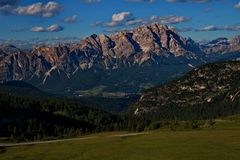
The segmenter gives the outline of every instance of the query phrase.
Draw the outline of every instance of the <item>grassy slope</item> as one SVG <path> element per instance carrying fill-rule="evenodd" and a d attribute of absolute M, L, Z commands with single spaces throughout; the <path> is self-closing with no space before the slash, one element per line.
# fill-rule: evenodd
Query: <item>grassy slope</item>
<path fill-rule="evenodd" d="M 217 120 L 217 122 L 212 129 L 195 130 L 187 131 L 177 131 L 175 132 L 167 130 L 161 130 L 150 132 L 149 134 L 145 135 L 130 137 L 114 137 L 108 136 L 115 133 L 103 133 L 95 135 L 98 138 L 78 141 L 71 141 L 48 144 L 42 144 L 30 146 L 18 147 L 2 148 L 2 154 L 0 151 L 0 160 L 9 160 L 13 159 L 24 160 L 39 160 L 37 159 L 54 160 L 97 160 L 157 160 L 161 159 L 168 160 L 200 160 L 204 159 L 213 160 L 238 160 L 240 156 L 240 120 L 234 121 L 232 119 Z"/>

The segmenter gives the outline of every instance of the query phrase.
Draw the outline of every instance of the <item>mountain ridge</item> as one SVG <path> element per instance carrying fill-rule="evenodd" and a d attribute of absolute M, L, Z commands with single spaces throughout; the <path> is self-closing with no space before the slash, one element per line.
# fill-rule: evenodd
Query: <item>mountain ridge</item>
<path fill-rule="evenodd" d="M 122 69 L 127 68 L 140 67 L 169 64 L 171 69 L 171 64 L 181 64 L 185 65 L 181 71 L 190 71 L 192 65 L 193 66 L 203 64 L 209 61 L 214 61 L 215 55 L 221 56 L 220 51 L 226 50 L 226 53 L 239 52 L 240 50 L 240 44 L 239 37 L 236 37 L 219 46 L 218 41 L 215 42 L 216 44 L 211 43 L 212 47 L 208 44 L 200 45 L 191 39 L 187 39 L 181 36 L 172 28 L 154 23 L 154 24 L 140 26 L 131 30 L 122 31 L 108 36 L 102 34 L 98 35 L 94 34 L 83 39 L 78 43 L 63 45 L 59 45 L 54 47 L 46 46 L 39 46 L 30 51 L 21 50 L 11 45 L 0 48 L 0 81 L 23 80 L 30 82 L 36 85 L 42 85 L 49 84 L 50 79 L 61 79 L 65 81 L 71 81 L 84 71 L 92 70 L 92 75 L 99 70 L 105 71 Z M 208 58 L 210 54 L 212 58 Z"/>

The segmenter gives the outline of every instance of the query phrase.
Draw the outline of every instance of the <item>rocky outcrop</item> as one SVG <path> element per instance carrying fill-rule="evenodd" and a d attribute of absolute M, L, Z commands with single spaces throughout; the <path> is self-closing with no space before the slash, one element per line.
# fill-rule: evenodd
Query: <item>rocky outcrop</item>
<path fill-rule="evenodd" d="M 13 46 L 5 46 L 0 49 L 0 80 L 6 80 L 4 81 L 13 80 L 21 80 L 27 78 L 31 75 L 30 70 L 29 70 L 31 65 L 30 64 L 31 62 L 29 58 L 25 53 L 18 49 Z"/>

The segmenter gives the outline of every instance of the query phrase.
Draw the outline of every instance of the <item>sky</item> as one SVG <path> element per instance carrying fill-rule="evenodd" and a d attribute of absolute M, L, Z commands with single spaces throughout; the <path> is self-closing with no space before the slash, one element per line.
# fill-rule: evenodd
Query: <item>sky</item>
<path fill-rule="evenodd" d="M 236 35 L 240 35 L 240 0 L 51 0 L 0 0 L 0 40 L 4 41 L 15 42 L 20 41 L 25 43 L 42 40 L 49 41 L 59 40 L 59 41 L 80 39 L 93 34 L 111 34 L 118 31 L 126 29 L 130 29 L 139 25 L 155 23 L 172 26 L 185 37 L 190 37 L 197 41 L 208 41 L 220 37 L 232 37 Z"/>

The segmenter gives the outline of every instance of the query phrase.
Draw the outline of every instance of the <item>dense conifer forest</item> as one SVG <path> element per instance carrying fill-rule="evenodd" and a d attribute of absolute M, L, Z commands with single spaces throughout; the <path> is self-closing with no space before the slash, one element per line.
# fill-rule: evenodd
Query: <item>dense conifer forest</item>
<path fill-rule="evenodd" d="M 4 94 L 0 94 L 0 137 L 8 137 L 32 140 L 38 139 L 42 139 L 52 137 L 70 137 L 85 134 L 96 132 L 105 131 L 119 130 L 124 128 L 124 121 L 118 115 L 114 115 L 96 108 L 92 108 L 82 105 L 78 102 L 71 100 L 64 99 L 62 100 L 57 99 L 37 100 L 33 100 L 30 98 L 18 97 Z"/>

